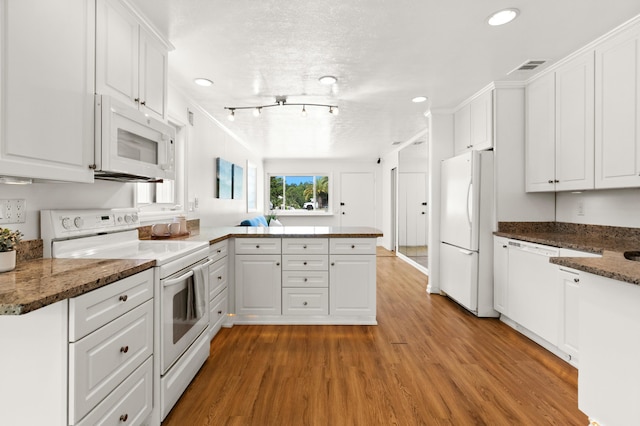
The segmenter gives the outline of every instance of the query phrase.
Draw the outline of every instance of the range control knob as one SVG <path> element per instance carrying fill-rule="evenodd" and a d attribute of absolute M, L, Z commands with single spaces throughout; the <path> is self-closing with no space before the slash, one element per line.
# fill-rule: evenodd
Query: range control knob
<path fill-rule="evenodd" d="M 130 214 L 126 214 L 124 218 L 126 223 L 129 224 L 131 224 L 133 220 L 132 221 L 132 216 Z"/>
<path fill-rule="evenodd" d="M 62 219 L 62 225 L 64 229 L 71 229 L 73 225 L 71 219 L 68 217 L 66 217 Z"/>
<path fill-rule="evenodd" d="M 82 217 L 76 217 L 74 220 L 74 225 L 78 228 L 82 228 L 84 224 L 84 221 Z"/>
<path fill-rule="evenodd" d="M 117 219 L 116 219 L 118 223 L 122 223 L 123 221 L 123 217 L 121 216 L 117 216 Z"/>
<path fill-rule="evenodd" d="M 135 224 L 136 223 L 139 221 L 138 215 L 135 213 L 131 214 L 132 220 Z"/>

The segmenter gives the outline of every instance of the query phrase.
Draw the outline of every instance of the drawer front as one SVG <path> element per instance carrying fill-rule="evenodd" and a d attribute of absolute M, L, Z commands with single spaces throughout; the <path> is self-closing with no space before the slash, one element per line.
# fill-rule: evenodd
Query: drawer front
<path fill-rule="evenodd" d="M 225 320 L 228 313 L 228 290 L 224 289 L 211 303 L 210 314 L 210 336 L 212 339 L 220 329 Z"/>
<path fill-rule="evenodd" d="M 328 315 L 328 288 L 283 288 L 283 315 Z"/>
<path fill-rule="evenodd" d="M 153 287 L 154 273 L 152 268 L 137 274 L 123 279 L 80 296 L 69 299 L 69 342 L 75 342 L 95 330 L 136 307 L 153 297 Z"/>
<path fill-rule="evenodd" d="M 281 238 L 270 238 L 266 237 L 264 238 L 235 238 L 235 254 L 281 254 Z"/>
<path fill-rule="evenodd" d="M 282 278 L 282 287 L 298 287 L 317 288 L 328 287 L 328 271 L 283 271 Z"/>
<path fill-rule="evenodd" d="M 153 384 L 152 375 L 152 368 L 153 364 L 151 356 L 119 386 L 82 420 L 77 424 L 78 426 L 111 425 L 121 424 L 125 425 L 139 425 L 148 417 L 152 409 Z"/>
<path fill-rule="evenodd" d="M 228 255 L 228 241 L 224 240 L 210 245 L 209 250 L 209 259 L 216 261 L 223 258 Z"/>
<path fill-rule="evenodd" d="M 303 271 L 307 270 L 312 271 L 328 270 L 328 255 L 282 255 L 283 270 L 292 270 Z"/>
<path fill-rule="evenodd" d="M 209 266 L 210 299 L 212 299 L 228 286 L 228 263 L 227 259 L 222 259 L 215 262 Z"/>
<path fill-rule="evenodd" d="M 282 254 L 312 254 L 324 255 L 328 254 L 328 238 L 282 238 Z"/>
<path fill-rule="evenodd" d="M 75 343 L 69 344 L 69 416 L 70 422 L 74 423 L 83 417 L 110 393 L 145 360 L 153 353 L 153 301 L 147 301 L 142 305 L 120 317 Z"/>
<path fill-rule="evenodd" d="M 376 238 L 330 238 L 330 254 L 376 254 Z"/>

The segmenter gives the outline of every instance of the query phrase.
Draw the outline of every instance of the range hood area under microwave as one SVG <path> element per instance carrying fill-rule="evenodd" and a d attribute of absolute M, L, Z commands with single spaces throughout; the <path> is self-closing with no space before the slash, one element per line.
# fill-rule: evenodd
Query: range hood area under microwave
<path fill-rule="evenodd" d="M 94 175 L 95 179 L 125 182 L 160 182 L 164 179 L 175 179 L 175 129 L 171 126 L 146 115 L 142 112 L 109 96 L 103 95 L 95 95 L 95 161 Z"/>

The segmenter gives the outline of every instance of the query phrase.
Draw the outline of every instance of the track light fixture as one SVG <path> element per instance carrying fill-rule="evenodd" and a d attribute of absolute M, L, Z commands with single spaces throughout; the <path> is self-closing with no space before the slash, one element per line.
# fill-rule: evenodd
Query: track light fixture
<path fill-rule="evenodd" d="M 337 116 L 339 112 L 338 106 L 336 105 L 323 104 L 305 103 L 287 103 L 286 97 L 276 97 L 276 102 L 272 104 L 253 106 L 227 107 L 223 108 L 230 111 L 228 117 L 229 121 L 235 121 L 235 110 L 244 110 L 248 109 L 253 110 L 253 115 L 256 117 L 260 116 L 263 108 L 290 106 L 302 107 L 301 115 L 304 117 L 308 116 L 306 107 L 324 107 L 329 109 L 329 113 Z"/>

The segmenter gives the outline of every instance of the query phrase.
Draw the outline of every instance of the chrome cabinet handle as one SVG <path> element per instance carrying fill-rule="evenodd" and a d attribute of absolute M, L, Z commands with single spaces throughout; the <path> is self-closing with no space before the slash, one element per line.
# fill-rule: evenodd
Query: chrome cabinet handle
<path fill-rule="evenodd" d="M 303 265 L 307 265 L 307 262 L 305 261 L 304 260 Z"/>
<path fill-rule="evenodd" d="M 120 348 L 120 352 L 123 353 L 127 353 L 129 349 L 128 345 L 126 346 L 124 346 Z"/>
<path fill-rule="evenodd" d="M 577 283 L 580 281 L 579 278 L 574 278 L 574 282 Z"/>
<path fill-rule="evenodd" d="M 125 302 L 127 301 L 128 297 L 126 294 L 125 295 L 121 295 L 119 298 L 120 301 Z"/>
<path fill-rule="evenodd" d="M 128 419 L 128 414 L 124 413 L 126 414 L 120 416 L 119 421 L 124 422 L 126 422 Z"/>
<path fill-rule="evenodd" d="M 307 306 L 308 304 L 309 303 L 305 301 L 304 303 L 303 301 L 303 306 Z"/>
<path fill-rule="evenodd" d="M 167 280 L 163 283 L 163 287 L 167 287 L 178 284 L 184 280 L 194 275 L 194 274 L 193 270 L 191 270 L 179 277 L 175 278 L 176 279 Z"/>

